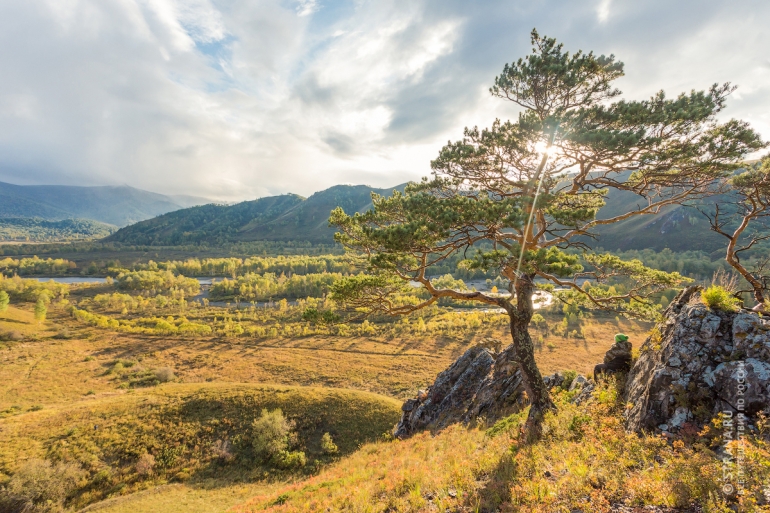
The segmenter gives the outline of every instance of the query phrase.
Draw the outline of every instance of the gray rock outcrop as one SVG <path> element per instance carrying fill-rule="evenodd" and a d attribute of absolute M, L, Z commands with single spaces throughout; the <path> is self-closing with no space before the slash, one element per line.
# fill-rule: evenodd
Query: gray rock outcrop
<path fill-rule="evenodd" d="M 770 412 L 770 321 L 752 312 L 726 312 L 712 310 L 700 301 L 699 287 L 691 287 L 681 292 L 671 303 L 664 313 L 664 319 L 642 346 L 639 358 L 630 372 L 626 383 L 625 396 L 631 407 L 626 414 L 626 427 L 632 431 L 659 430 L 675 433 L 687 425 L 700 426 L 721 412 L 746 415 L 750 423 L 759 411 Z"/>
<path fill-rule="evenodd" d="M 469 349 L 448 368 L 438 375 L 433 385 L 423 394 L 419 394 L 416 398 L 407 400 L 402 407 L 402 417 L 394 432 L 394 437 L 403 438 L 425 429 L 441 429 L 453 423 L 461 422 L 466 423 L 482 415 L 491 419 L 496 419 L 516 412 L 524 405 L 522 376 L 517 363 L 512 358 L 512 350 L 510 346 L 496 355 L 480 345 Z"/>
<path fill-rule="evenodd" d="M 528 404 L 521 371 L 514 357 L 513 347 L 509 346 L 497 353 L 480 346 L 469 349 L 448 368 L 439 374 L 432 386 L 425 390 L 420 390 L 415 398 L 407 400 L 402 406 L 402 417 L 393 434 L 398 438 L 405 438 L 417 432 L 427 429 L 442 429 L 453 423 L 468 423 L 482 417 L 486 422 L 493 422 L 519 411 Z M 543 378 L 549 389 L 567 386 L 564 375 L 556 373 Z M 571 390 L 585 386 L 592 389 L 585 377 L 579 376 L 570 383 Z"/>

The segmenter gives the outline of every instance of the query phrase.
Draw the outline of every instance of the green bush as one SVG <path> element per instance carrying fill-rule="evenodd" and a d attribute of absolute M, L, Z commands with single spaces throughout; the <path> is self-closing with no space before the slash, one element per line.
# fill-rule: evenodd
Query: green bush
<path fill-rule="evenodd" d="M 564 390 L 569 390 L 572 383 L 577 376 L 577 372 L 573 370 L 568 370 L 564 372 L 564 380 L 560 387 Z"/>
<path fill-rule="evenodd" d="M 290 451 L 282 450 L 273 457 L 272 460 L 277 467 L 284 469 L 291 469 L 304 467 L 307 462 L 305 453 L 301 451 Z"/>
<path fill-rule="evenodd" d="M 81 484 L 86 474 L 79 467 L 71 463 L 59 463 L 53 466 L 49 460 L 31 459 L 22 465 L 11 478 L 0 501 L 0 510 L 6 511 L 2 508 L 6 504 L 10 511 L 22 511 L 31 513 L 61 511 L 65 500 L 70 493 Z"/>
<path fill-rule="evenodd" d="M 10 301 L 9 296 L 6 291 L 2 290 L 0 290 L 0 312 L 5 312 L 8 308 L 9 303 Z"/>
<path fill-rule="evenodd" d="M 547 329 L 547 322 L 545 318 L 539 313 L 535 313 L 532 317 L 530 323 L 531 321 L 532 326 L 538 329 Z"/>
<path fill-rule="evenodd" d="M 334 454 L 338 452 L 338 447 L 334 442 L 330 434 L 331 433 L 326 432 L 322 437 L 321 442 L 321 448 L 324 453 L 329 455 Z"/>
<path fill-rule="evenodd" d="M 265 461 L 275 458 L 280 459 L 279 455 L 287 450 L 296 437 L 293 431 L 295 425 L 284 417 L 281 409 L 277 409 L 270 411 L 263 409 L 260 417 L 253 422 L 252 427 L 252 443 L 255 453 Z"/>
<path fill-rule="evenodd" d="M 174 380 L 176 377 L 172 369 L 167 367 L 162 368 L 154 370 L 154 377 L 161 383 L 165 383 Z"/>
<path fill-rule="evenodd" d="M 720 310 L 730 312 L 736 311 L 740 307 L 740 302 L 738 299 L 731 295 L 729 291 L 722 287 L 717 285 L 713 285 L 702 291 L 701 298 L 706 305 L 713 310 Z"/>

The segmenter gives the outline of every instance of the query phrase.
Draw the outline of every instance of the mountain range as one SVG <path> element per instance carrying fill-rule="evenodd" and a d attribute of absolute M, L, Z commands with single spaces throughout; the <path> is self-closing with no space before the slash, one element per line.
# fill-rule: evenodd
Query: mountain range
<path fill-rule="evenodd" d="M 337 185 L 306 198 L 292 194 L 262 198 L 229 206 L 210 204 L 171 212 L 121 229 L 103 240 L 129 244 L 167 246 L 190 244 L 214 245 L 230 242 L 267 241 L 301 241 L 332 244 L 335 229 L 328 226 L 328 218 L 331 210 L 340 205 L 348 214 L 364 211 L 371 207 L 371 191 L 388 196 L 395 190 L 403 190 L 405 184 L 387 189 L 378 189 L 365 186 Z M 708 224 L 696 210 L 681 206 L 671 206 L 656 215 L 636 216 L 615 224 L 602 227 L 597 231 L 598 239 L 590 244 L 609 250 L 651 249 L 660 250 L 668 248 L 674 251 L 699 250 L 710 252 L 722 249 L 725 243 L 719 236 L 710 230 Z M 638 198 L 634 194 L 623 191 L 611 190 L 599 217 L 609 218 L 637 208 Z"/>
<path fill-rule="evenodd" d="M 0 225 L 4 218 L 35 218 L 48 221 L 77 220 L 89 220 L 117 227 L 121 227 L 155 217 L 168 212 L 202 204 L 209 203 L 208 199 L 189 196 L 170 196 L 146 191 L 127 186 L 98 186 L 94 187 L 46 185 L 39 186 L 17 185 L 0 182 Z"/>
<path fill-rule="evenodd" d="M 209 204 L 172 212 L 124 228 L 103 240 L 138 245 L 159 245 L 164 246 L 202 243 L 212 245 L 228 242 L 269 241 L 301 241 L 332 244 L 335 230 L 327 225 L 330 211 L 340 205 L 348 213 L 361 212 L 371 208 L 371 192 L 389 196 L 395 189 L 402 190 L 406 184 L 392 188 L 378 189 L 363 185 L 337 185 L 306 198 L 293 194 L 261 198 L 232 205 Z"/>

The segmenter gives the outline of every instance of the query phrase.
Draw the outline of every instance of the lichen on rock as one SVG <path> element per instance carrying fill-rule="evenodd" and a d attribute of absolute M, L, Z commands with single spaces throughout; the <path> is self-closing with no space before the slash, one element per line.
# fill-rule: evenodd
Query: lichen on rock
<path fill-rule="evenodd" d="M 719 413 L 744 414 L 750 421 L 761 411 L 770 412 L 770 322 L 755 313 L 744 311 L 736 313 L 711 310 L 699 300 L 699 287 L 689 287 L 680 293 L 671 303 L 664 313 L 664 318 L 642 346 L 639 358 L 629 374 L 625 388 L 625 397 L 631 408 L 626 412 L 626 427 L 632 431 L 653 430 L 676 432 L 686 424 L 703 425 Z"/>

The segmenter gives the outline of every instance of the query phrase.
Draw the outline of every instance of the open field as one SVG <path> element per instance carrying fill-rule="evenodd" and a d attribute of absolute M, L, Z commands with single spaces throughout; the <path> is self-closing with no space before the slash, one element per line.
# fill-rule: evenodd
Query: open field
<path fill-rule="evenodd" d="M 456 338 L 425 336 L 404 339 L 381 337 L 349 337 L 319 336 L 257 340 L 246 338 L 204 337 L 196 338 L 132 335 L 83 325 L 60 311 L 52 309 L 46 322 L 38 327 L 28 307 L 22 308 L 12 307 L 0 320 L 0 333 L 16 330 L 39 339 L 0 343 L 0 412 L 16 406 L 24 410 L 37 406 L 55 405 L 85 398 L 86 394 L 97 395 L 123 392 L 121 388 L 139 368 L 148 369 L 171 368 L 181 383 L 223 382 L 258 383 L 354 388 L 399 398 L 408 397 L 427 385 L 469 346 L 493 338 L 505 341 L 509 337 L 503 328 L 481 329 L 468 338 Z M 621 331 L 629 334 L 636 348 L 643 342 L 648 326 L 635 321 L 593 318 L 585 320 L 583 328 L 585 339 L 573 339 L 550 335 L 546 340 L 553 348 L 541 347 L 536 356 L 544 373 L 570 369 L 585 373 L 589 373 L 612 343 L 614 333 Z M 126 368 L 124 373 L 109 372 L 118 360 L 136 363 L 134 369 Z M 65 330 L 67 339 L 54 338 Z"/>
<path fill-rule="evenodd" d="M 319 333 L 293 337 L 301 323 L 294 310 L 303 306 L 241 314 L 232 309 L 147 306 L 144 315 L 173 313 L 210 326 L 227 325 L 235 317 L 246 326 L 258 326 L 260 322 L 276 322 L 293 328 L 276 336 L 232 335 L 224 328 L 207 335 L 125 333 L 106 326 L 95 326 L 75 318 L 66 302 L 51 301 L 47 321 L 35 321 L 32 302 L 15 302 L 0 318 L 0 412 L 0 480 L 6 479 L 28 461 L 70 461 L 87 471 L 89 481 L 68 501 L 69 506 L 104 512 L 183 511 L 221 511 L 256 497 L 270 497 L 341 459 L 354 454 L 362 443 L 372 442 L 391 430 L 400 415 L 400 402 L 428 384 L 471 345 L 507 343 L 511 335 L 493 314 L 429 312 L 423 327 L 422 316 L 396 329 L 380 325 L 368 335 Z M 616 318 L 588 317 L 582 320 L 582 339 L 561 336 L 555 327 L 562 317 L 546 313 L 546 325 L 532 331 L 538 342 L 537 360 L 544 373 L 571 369 L 588 374 L 611 344 L 616 331 L 625 331 L 638 347 L 650 326 Z M 300 446 L 310 461 L 302 471 L 283 471 L 260 464 L 249 447 L 250 422 L 258 417 L 262 408 L 281 408 L 296 425 Z M 95 294 L 109 292 L 107 285 L 72 287 L 70 299 L 87 307 Z M 143 454 L 153 453 L 162 463 L 151 474 L 139 474 L 137 463 Z M 331 458 L 319 449 L 321 434 L 331 433 L 340 452 Z M 215 456 L 225 440 L 234 459 L 225 465 Z M 464 316 L 483 320 L 471 329 Z M 118 312 L 110 307 L 100 310 L 110 318 Z"/>
<path fill-rule="evenodd" d="M 302 475 L 266 473 L 250 461 L 247 449 L 240 464 L 221 468 L 212 464 L 211 447 L 216 440 L 236 437 L 263 407 L 281 407 L 290 418 L 298 419 L 307 454 L 318 454 L 317 441 L 323 432 L 332 431 L 343 456 L 390 430 L 398 418 L 400 401 L 431 383 L 433 378 L 471 345 L 509 337 L 503 326 L 482 327 L 470 334 L 395 337 L 391 335 L 280 337 L 275 338 L 154 336 L 126 333 L 86 325 L 68 315 L 62 307 L 52 305 L 44 322 L 35 321 L 30 303 L 12 306 L 0 318 L 0 333 L 17 332 L 16 340 L 0 341 L 0 472 L 9 475 L 30 458 L 75 460 L 103 481 L 91 485 L 72 500 L 72 505 L 93 505 L 87 509 L 106 512 L 181 511 L 221 511 L 256 496 L 269 495 Z M 536 355 L 544 372 L 569 369 L 588 372 L 608 348 L 616 331 L 626 331 L 639 343 L 648 327 L 635 322 L 611 319 L 586 319 L 582 326 L 585 339 L 576 340 L 550 334 Z M 142 449 L 153 451 L 181 444 L 185 447 L 178 461 L 154 477 L 139 479 L 131 467 Z M 207 424 L 214 418 L 230 418 L 222 413 L 221 407 L 238 412 L 227 430 Z M 171 369 L 174 377 L 170 383 L 160 385 L 146 378 L 161 369 Z M 198 404 L 194 411 L 185 406 Z"/>

